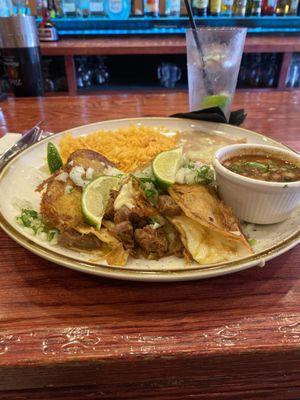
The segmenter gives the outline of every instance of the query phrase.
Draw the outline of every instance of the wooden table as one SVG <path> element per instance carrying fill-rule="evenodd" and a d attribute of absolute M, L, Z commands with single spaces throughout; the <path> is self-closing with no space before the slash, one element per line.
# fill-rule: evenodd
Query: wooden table
<path fill-rule="evenodd" d="M 270 262 L 263 268 L 256 267 L 239 273 L 210 280 L 179 283 L 144 283 L 107 280 L 82 274 L 50 263 L 30 253 L 0 231 L 0 398 L 5 400 L 26 399 L 103 399 L 107 400 L 124 399 L 136 400 L 151 399 L 276 399 L 300 399 L 300 246 Z M 164 116 L 187 108 L 186 93 L 169 93 L 162 94 L 127 94 L 86 97 L 54 97 L 42 99 L 8 99 L 0 104 L 0 116 L 1 132 L 23 130 L 43 118 L 45 128 L 55 132 L 75 126 L 118 117 L 151 116 Z M 253 93 L 243 92 L 236 95 L 235 107 L 245 107 L 249 115 L 244 126 L 283 141 L 300 150 L 300 92 Z"/>

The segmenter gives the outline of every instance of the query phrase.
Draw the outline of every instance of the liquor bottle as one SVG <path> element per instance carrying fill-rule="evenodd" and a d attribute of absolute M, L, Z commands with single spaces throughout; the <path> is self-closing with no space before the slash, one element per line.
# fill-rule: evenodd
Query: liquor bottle
<path fill-rule="evenodd" d="M 276 15 L 279 16 L 284 16 L 286 12 L 287 6 L 287 0 L 278 0 L 276 10 Z"/>
<path fill-rule="evenodd" d="M 260 16 L 261 14 L 262 0 L 253 0 L 252 4 L 251 13 L 252 16 Z"/>
<path fill-rule="evenodd" d="M 246 10 L 245 15 L 247 16 L 251 16 L 253 3 L 253 0 L 247 0 L 246 6 Z"/>
<path fill-rule="evenodd" d="M 89 0 L 78 0 L 77 7 L 77 15 L 81 17 L 85 18 L 90 16 L 90 11 Z"/>
<path fill-rule="evenodd" d="M 104 16 L 104 5 L 103 0 L 90 0 L 89 9 L 90 7 L 90 15 L 93 16 Z"/>
<path fill-rule="evenodd" d="M 62 2 L 62 0 L 53 0 L 54 4 L 55 4 L 56 14 L 56 18 L 61 17 L 63 17 Z"/>
<path fill-rule="evenodd" d="M 183 16 L 187 16 L 187 12 L 184 0 L 181 0 L 180 5 L 180 15 Z"/>
<path fill-rule="evenodd" d="M 144 15 L 147 17 L 158 17 L 159 15 L 159 0 L 144 0 Z"/>
<path fill-rule="evenodd" d="M 54 0 L 47 0 L 47 8 L 49 15 L 50 19 L 52 19 L 56 17 L 57 12 L 56 8 L 56 4 L 55 4 Z"/>
<path fill-rule="evenodd" d="M 144 1 L 142 0 L 132 0 L 131 3 L 131 16 L 138 17 L 142 17 L 144 14 Z"/>
<path fill-rule="evenodd" d="M 180 15 L 180 0 L 166 0 L 166 4 L 165 13 L 166 16 L 175 17 L 179 17 Z"/>
<path fill-rule="evenodd" d="M 219 16 L 221 12 L 222 0 L 210 0 L 210 14 L 213 16 Z"/>
<path fill-rule="evenodd" d="M 205 16 L 207 15 L 208 5 L 208 0 L 192 0 L 192 7 L 194 15 L 201 16 Z"/>
<path fill-rule="evenodd" d="M 262 10 L 261 14 L 264 16 L 269 15 L 269 16 L 273 16 L 276 12 L 277 2 L 277 0 L 262 0 Z"/>
<path fill-rule="evenodd" d="M 104 0 L 104 9 L 105 13 L 109 18 L 117 20 L 123 19 L 127 19 L 128 18 L 130 14 L 131 8 L 130 0 Z"/>
<path fill-rule="evenodd" d="M 232 15 L 233 1 L 234 0 L 223 0 L 222 3 L 221 12 L 222 16 L 230 16 Z"/>
<path fill-rule="evenodd" d="M 62 5 L 63 15 L 66 17 L 75 17 L 76 15 L 76 5 L 75 0 L 62 0 Z"/>
<path fill-rule="evenodd" d="M 233 8 L 233 12 L 231 13 L 235 16 L 245 16 L 246 8 L 246 6 L 247 0 L 235 0 L 234 3 Z"/>
<path fill-rule="evenodd" d="M 36 0 L 36 12 L 38 17 L 41 17 L 42 15 L 42 0 Z"/>
<path fill-rule="evenodd" d="M 297 15 L 298 6 L 299 4 L 299 0 L 288 0 L 288 9 L 286 14 L 291 16 L 293 15 Z"/>

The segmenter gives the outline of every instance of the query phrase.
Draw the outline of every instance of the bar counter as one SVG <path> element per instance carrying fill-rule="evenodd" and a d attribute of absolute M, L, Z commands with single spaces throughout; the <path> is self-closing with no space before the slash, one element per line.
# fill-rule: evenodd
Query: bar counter
<path fill-rule="evenodd" d="M 299 246 L 266 264 L 263 268 L 256 267 L 234 274 L 202 281 L 163 283 L 146 283 L 117 281 L 85 275 L 48 262 L 22 248 L 0 231 L 0 398 L 7 400 L 85 399 L 130 400 L 156 399 L 181 400 L 189 398 L 198 399 L 254 399 L 291 400 L 300 398 L 300 250 Z M 156 94 L 127 93 L 92 96 L 31 98 L 23 99 L 8 98 L 0 104 L 0 134 L 25 130 L 40 120 L 44 120 L 43 128 L 55 132 L 101 120 L 142 116 L 165 116 L 187 109 L 187 94 L 167 92 Z M 248 115 L 243 127 L 268 135 L 300 151 L 300 91 L 288 92 L 237 92 L 233 109 L 244 107 Z"/>

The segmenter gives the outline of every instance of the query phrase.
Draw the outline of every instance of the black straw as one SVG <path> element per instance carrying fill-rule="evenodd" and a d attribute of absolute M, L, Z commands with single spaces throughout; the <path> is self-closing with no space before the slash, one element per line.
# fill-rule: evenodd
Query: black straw
<path fill-rule="evenodd" d="M 212 95 L 213 93 L 213 88 L 209 78 L 207 74 L 205 62 L 202 49 L 197 32 L 197 28 L 194 17 L 193 13 L 189 0 L 184 0 L 190 23 L 194 39 L 199 53 L 203 68 L 202 69 L 203 79 L 204 85 L 206 89 L 208 95 Z"/>

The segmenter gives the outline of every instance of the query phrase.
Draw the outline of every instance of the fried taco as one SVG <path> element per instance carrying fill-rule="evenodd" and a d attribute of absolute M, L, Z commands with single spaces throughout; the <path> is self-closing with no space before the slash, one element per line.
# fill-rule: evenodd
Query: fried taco
<path fill-rule="evenodd" d="M 248 256 L 252 253 L 252 250 L 240 229 L 237 221 L 232 212 L 218 197 L 214 189 L 206 185 L 197 184 L 193 185 L 174 184 L 168 190 L 171 197 L 176 204 L 181 209 L 181 213 L 174 216 L 170 216 L 169 219 L 176 227 L 180 233 L 181 239 L 187 249 L 192 256 L 194 260 L 201 264 L 213 264 Z"/>
<path fill-rule="evenodd" d="M 127 261 L 129 254 L 118 239 L 112 235 L 106 227 L 102 226 L 100 230 L 86 224 L 83 217 L 81 207 L 81 199 L 83 188 L 89 181 L 103 175 L 106 169 L 115 168 L 114 164 L 95 151 L 83 149 L 84 150 L 78 150 L 71 154 L 65 165 L 52 175 L 36 189 L 42 192 L 40 210 L 43 222 L 49 227 L 59 229 L 58 244 L 73 249 L 89 253 L 95 257 L 103 258 L 110 264 L 125 265 Z"/>

